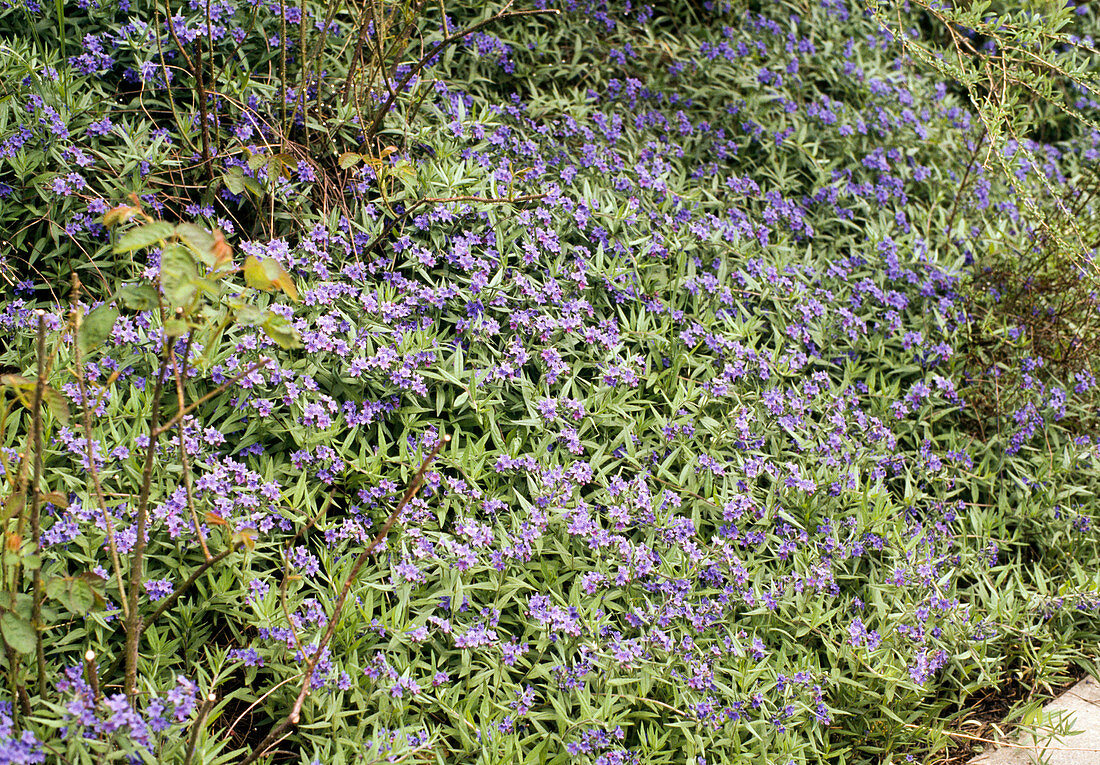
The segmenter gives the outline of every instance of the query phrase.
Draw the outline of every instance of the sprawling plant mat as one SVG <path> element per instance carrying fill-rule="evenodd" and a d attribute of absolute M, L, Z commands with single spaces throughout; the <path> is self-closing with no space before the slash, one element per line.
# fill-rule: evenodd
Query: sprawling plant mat
<path fill-rule="evenodd" d="M 944 757 L 974 701 L 1013 682 L 1036 692 L 1088 670 L 1097 647 L 1097 298 L 1089 242 L 1100 131 L 1036 106 L 1025 134 L 992 134 L 962 87 L 913 58 L 885 9 L 872 16 L 857 2 L 409 4 L 195 2 L 165 5 L 13 1 L 0 10 L 0 273 L 9 292 L 2 309 L 4 521 L 0 759 L 5 762 L 262 762 L 897 763 Z M 902 32 L 908 45 L 949 35 L 934 16 L 907 9 Z M 1090 45 L 1096 17 L 1083 7 L 1065 28 Z M 1070 204 L 1076 227 L 1052 228 Z"/>

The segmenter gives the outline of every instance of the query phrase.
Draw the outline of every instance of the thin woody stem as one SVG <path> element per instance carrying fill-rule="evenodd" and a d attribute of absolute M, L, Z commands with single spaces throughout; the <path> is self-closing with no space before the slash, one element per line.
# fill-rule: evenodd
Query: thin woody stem
<path fill-rule="evenodd" d="M 138 650 L 142 631 L 140 615 L 138 611 L 138 601 L 143 580 L 144 557 L 146 544 L 145 538 L 148 513 L 148 504 L 157 443 L 160 401 L 176 338 L 170 337 L 165 343 L 152 397 L 149 430 L 149 441 L 147 446 L 137 506 L 136 533 L 131 560 L 129 599 L 129 612 L 126 619 L 126 665 L 124 687 L 126 696 L 132 700 L 136 689 Z"/>
<path fill-rule="evenodd" d="M 190 589 L 202 574 L 242 547 L 244 543 L 237 543 L 203 562 L 180 586 L 176 587 L 170 595 L 162 601 L 158 607 L 143 623 L 140 628 L 142 634 L 166 611 L 174 605 L 180 597 Z"/>
<path fill-rule="evenodd" d="M 33 542 L 36 554 L 41 553 L 40 514 L 41 507 L 42 453 L 42 419 L 41 410 L 46 385 L 45 314 L 43 310 L 37 310 L 37 373 L 32 414 L 34 451 L 33 466 L 33 478 L 31 488 L 31 529 Z M 41 619 L 42 591 L 41 566 L 34 569 L 32 578 L 33 582 L 32 619 L 36 641 L 36 656 L 39 698 L 45 698 L 47 688 L 46 668 Z"/>

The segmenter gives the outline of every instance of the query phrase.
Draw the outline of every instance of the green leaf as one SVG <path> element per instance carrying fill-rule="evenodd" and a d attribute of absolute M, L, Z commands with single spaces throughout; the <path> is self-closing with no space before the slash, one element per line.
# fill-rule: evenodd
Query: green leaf
<path fill-rule="evenodd" d="M 26 505 L 26 497 L 24 491 L 15 491 L 4 498 L 2 514 L 0 520 L 5 521 L 22 513 Z"/>
<path fill-rule="evenodd" d="M 72 581 L 67 602 L 62 602 L 71 612 L 78 614 L 83 614 L 88 612 L 95 604 L 96 600 L 90 584 L 82 579 L 77 578 Z"/>
<path fill-rule="evenodd" d="M 262 196 L 264 191 L 262 186 L 256 179 L 246 176 L 243 178 L 243 182 L 246 189 L 255 196 Z"/>
<path fill-rule="evenodd" d="M 235 307 L 235 319 L 242 324 L 249 325 L 258 325 L 263 323 L 270 315 L 269 311 L 247 304 L 242 304 Z"/>
<path fill-rule="evenodd" d="M 345 152 L 338 157 L 338 164 L 341 169 L 346 170 L 359 164 L 363 158 L 360 154 L 353 152 Z"/>
<path fill-rule="evenodd" d="M 113 306 L 101 305 L 89 313 L 82 321 L 80 326 L 78 340 L 82 352 L 87 354 L 102 346 L 110 336 L 111 331 L 118 316 L 118 311 Z"/>
<path fill-rule="evenodd" d="M 49 385 L 46 385 L 43 390 L 43 399 L 48 409 L 56 419 L 66 425 L 70 423 L 70 411 L 68 405 L 68 401 L 64 395 Z"/>
<path fill-rule="evenodd" d="M 195 286 L 197 291 L 210 296 L 216 302 L 222 293 L 221 286 L 218 282 L 202 277 L 198 277 L 191 282 Z"/>
<path fill-rule="evenodd" d="M 287 179 L 293 178 L 293 172 L 291 168 L 297 167 L 297 160 L 291 155 L 284 153 L 273 155 L 268 165 L 268 174 L 269 178 L 274 178 L 277 176 L 281 176 Z"/>
<path fill-rule="evenodd" d="M 93 584 L 85 577 L 54 577 L 46 582 L 46 590 L 47 596 L 59 602 L 67 610 L 76 615 L 84 615 L 96 605 L 98 599 L 93 589 Z M 102 581 L 97 576 L 96 581 Z"/>
<path fill-rule="evenodd" d="M 232 194 L 239 195 L 245 191 L 245 177 L 240 167 L 233 167 L 221 176 L 226 187 Z"/>
<path fill-rule="evenodd" d="M 105 214 L 102 221 L 105 227 L 110 228 L 116 225 L 127 222 L 133 216 L 141 212 L 141 208 L 127 205 L 121 205 L 112 209 Z"/>
<path fill-rule="evenodd" d="M 15 393 L 22 405 L 29 409 L 33 407 L 33 393 L 35 386 L 35 382 L 19 375 L 7 374 L 0 376 L 0 385 L 11 388 Z M 68 402 L 65 396 L 48 384 L 43 387 L 43 399 L 48 409 L 54 416 L 65 424 L 69 423 L 69 413 Z"/>
<path fill-rule="evenodd" d="M 248 255 L 245 260 L 242 269 L 246 284 L 251 287 L 267 292 L 271 291 L 275 288 L 267 277 L 261 261 L 254 256 Z"/>
<path fill-rule="evenodd" d="M 130 252 L 155 245 L 174 236 L 175 228 L 172 224 L 162 221 L 152 221 L 127 231 L 120 239 L 114 248 L 114 252 L 119 253 Z"/>
<path fill-rule="evenodd" d="M 90 588 L 94 601 L 94 608 L 99 609 L 106 608 L 107 604 L 104 594 L 105 580 L 97 574 L 89 571 L 78 573 L 76 579 L 84 583 Z"/>
<path fill-rule="evenodd" d="M 254 550 L 256 545 L 257 530 L 253 528 L 243 528 L 236 531 L 232 537 L 232 545 L 235 547 L 240 546 L 250 551 Z"/>
<path fill-rule="evenodd" d="M 193 258 L 187 249 L 178 245 L 165 248 L 161 256 L 161 284 L 166 300 L 174 307 L 186 307 L 194 297 L 197 291 L 194 281 L 198 276 L 197 268 Z"/>
<path fill-rule="evenodd" d="M 263 260 L 263 266 L 267 276 L 273 285 L 281 289 L 293 302 L 298 302 L 299 298 L 295 283 L 292 278 L 278 262 L 271 259 Z"/>
<path fill-rule="evenodd" d="M 116 294 L 114 299 L 121 302 L 123 306 L 131 310 L 140 311 L 146 311 L 158 307 L 157 293 L 154 287 L 148 284 L 132 284 L 121 287 Z"/>
<path fill-rule="evenodd" d="M 17 652 L 27 654 L 34 652 L 36 645 L 36 635 L 33 625 L 28 621 L 23 619 L 11 612 L 5 612 L 0 617 L 0 630 L 7 645 Z"/>
<path fill-rule="evenodd" d="M 214 235 L 193 223 L 181 223 L 176 226 L 176 232 L 180 240 L 190 248 L 208 268 L 216 268 L 219 264 L 219 259 L 214 250 L 216 241 Z"/>
<path fill-rule="evenodd" d="M 33 610 L 33 595 L 29 593 L 16 593 L 14 600 L 14 606 L 10 609 L 18 616 L 27 622 L 31 622 Z"/>
<path fill-rule="evenodd" d="M 285 317 L 275 314 L 269 314 L 262 325 L 265 332 L 271 338 L 281 347 L 286 349 L 301 347 L 301 339 L 298 332 Z"/>
<path fill-rule="evenodd" d="M 280 289 L 294 301 L 298 302 L 298 292 L 292 278 L 278 262 L 270 258 L 261 261 L 253 256 L 248 256 L 245 261 L 243 269 L 246 284 L 256 289 L 267 292 Z"/>
<path fill-rule="evenodd" d="M 0 377 L 0 384 L 13 389 L 18 392 L 23 391 L 28 392 L 33 391 L 34 385 L 34 381 L 20 375 L 12 374 L 5 374 Z"/>
<path fill-rule="evenodd" d="M 181 337 L 187 334 L 189 330 L 188 323 L 180 319 L 170 319 L 165 322 L 164 329 L 165 335 L 171 337 Z"/>
<path fill-rule="evenodd" d="M 41 492 L 40 496 L 42 500 L 55 506 L 62 509 L 68 508 L 69 504 L 67 495 L 64 493 L 59 491 Z"/>

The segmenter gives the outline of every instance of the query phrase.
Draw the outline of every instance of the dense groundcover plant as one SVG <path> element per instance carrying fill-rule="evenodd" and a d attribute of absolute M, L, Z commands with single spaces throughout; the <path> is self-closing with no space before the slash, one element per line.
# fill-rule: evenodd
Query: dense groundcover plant
<path fill-rule="evenodd" d="M 968 701 L 1015 678 L 1038 689 L 1094 659 L 1097 619 L 1095 318 L 1087 249 L 1062 259 L 1046 213 L 1072 203 L 1087 233 L 1100 133 L 1081 120 L 995 142 L 966 89 L 914 60 L 903 45 L 944 33 L 919 7 L 898 31 L 857 3 L 602 4 L 593 0 L 508 6 L 469 4 L 55 3 L 15 0 L 0 9 L 0 214 L 4 243 L 2 448 L 4 511 L 0 756 L 11 762 L 661 762 L 918 762 L 961 742 L 953 726 Z M 1091 48 L 1094 17 L 1081 8 L 1067 29 Z"/>

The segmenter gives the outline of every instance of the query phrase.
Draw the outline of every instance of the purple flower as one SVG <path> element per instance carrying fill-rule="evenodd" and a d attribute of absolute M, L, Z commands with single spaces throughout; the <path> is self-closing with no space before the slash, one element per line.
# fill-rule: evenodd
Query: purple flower
<path fill-rule="evenodd" d="M 166 579 L 160 580 L 147 580 L 144 584 L 145 589 L 150 600 L 157 601 L 167 597 L 174 591 L 174 586 L 170 580 Z"/>

